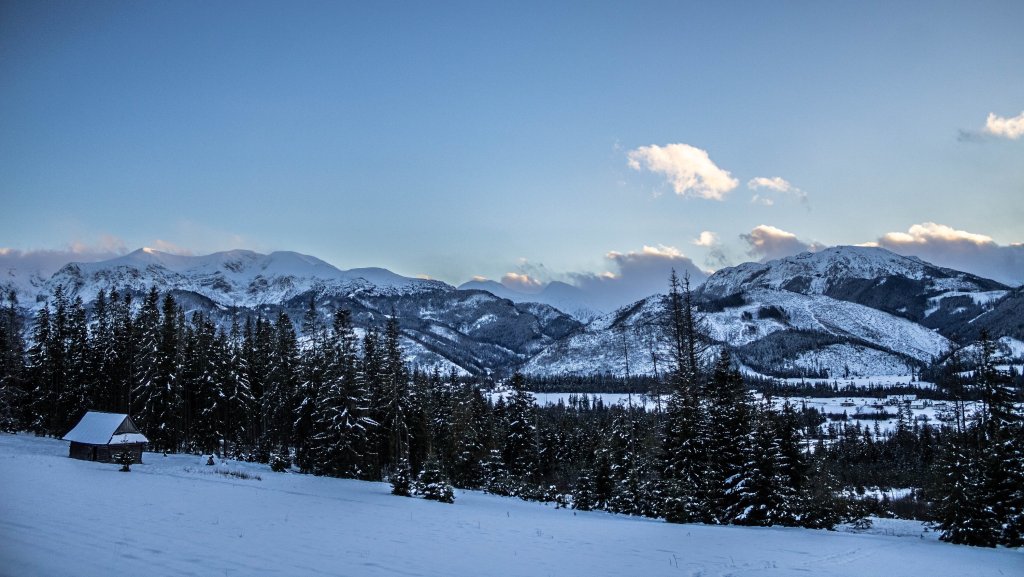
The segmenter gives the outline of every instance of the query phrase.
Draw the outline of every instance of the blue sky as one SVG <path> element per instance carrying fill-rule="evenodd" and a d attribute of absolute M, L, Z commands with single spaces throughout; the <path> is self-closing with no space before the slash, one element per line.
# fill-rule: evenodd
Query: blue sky
<path fill-rule="evenodd" d="M 427 275 L 457 284 L 478 275 L 529 288 L 538 282 L 646 274 L 662 280 L 665 267 L 710 269 L 835 244 L 871 243 L 1012 282 L 1024 282 L 1024 5 L 1020 2 L 795 2 L 445 3 L 77 2 L 3 1 L 0 8 L 0 250 L 22 256 L 66 250 L 82 260 L 146 246 L 197 254 L 233 248 L 300 251 L 342 267 L 383 266 L 405 275 Z"/>

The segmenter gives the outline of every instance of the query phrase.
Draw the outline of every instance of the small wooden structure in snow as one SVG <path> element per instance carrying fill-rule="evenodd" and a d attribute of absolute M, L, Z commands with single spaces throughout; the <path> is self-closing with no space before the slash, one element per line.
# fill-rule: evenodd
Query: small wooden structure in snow
<path fill-rule="evenodd" d="M 142 453 L 148 440 L 138 429 L 127 414 L 122 414 L 91 411 L 86 413 L 76 426 L 64 436 L 63 440 L 70 441 L 69 457 L 93 461 L 114 462 L 119 454 L 126 451 L 132 455 L 134 463 L 142 463 Z"/>

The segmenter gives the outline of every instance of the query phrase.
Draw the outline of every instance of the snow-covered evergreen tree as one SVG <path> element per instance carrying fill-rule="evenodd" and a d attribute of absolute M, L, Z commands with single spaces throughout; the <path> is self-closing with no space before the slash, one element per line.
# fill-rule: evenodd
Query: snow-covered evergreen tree
<path fill-rule="evenodd" d="M 11 432 L 19 430 L 28 425 L 24 409 L 27 405 L 28 383 L 26 361 L 27 354 L 21 319 L 17 309 L 17 294 L 12 290 L 7 296 L 7 303 L 0 312 L 0 431 Z"/>
<path fill-rule="evenodd" d="M 501 451 L 506 470 L 517 480 L 521 482 L 530 478 L 534 471 L 537 459 L 537 431 L 535 417 L 535 403 L 533 395 L 527 391 L 524 377 L 517 372 L 510 379 L 508 385 L 512 391 L 506 402 L 503 427 L 504 435 Z"/>
<path fill-rule="evenodd" d="M 154 285 L 146 295 L 133 325 L 135 335 L 130 397 L 130 413 L 138 427 L 144 432 L 158 450 L 171 449 L 162 444 L 167 440 L 158 430 L 161 425 L 161 409 L 154 403 L 150 403 L 150 398 L 159 396 L 157 378 L 157 372 L 160 365 L 159 355 L 160 341 L 160 321 L 159 294 Z"/>
<path fill-rule="evenodd" d="M 738 494 L 733 488 L 739 479 L 747 458 L 751 429 L 752 400 L 740 374 L 732 364 L 731 357 L 727 348 L 723 348 L 707 387 L 708 406 L 707 425 L 708 445 L 713 448 L 708 454 L 708 465 L 705 486 L 709 496 L 710 512 L 706 521 L 718 523 L 731 523 L 730 512 L 736 511 Z"/>
<path fill-rule="evenodd" d="M 672 363 L 669 379 L 672 391 L 666 410 L 661 465 L 664 517 L 671 522 L 689 522 L 706 520 L 712 508 L 706 485 L 708 474 L 707 414 L 700 398 L 701 351 L 705 338 L 700 330 L 701 324 L 689 289 L 688 278 L 682 285 L 673 270 L 670 280 L 670 289 L 667 299 L 665 315 L 671 341 Z"/>
<path fill-rule="evenodd" d="M 400 496 L 411 496 L 413 489 L 413 482 L 411 469 L 407 460 L 401 458 L 392 468 L 389 476 L 389 480 L 392 487 L 392 494 Z"/>
<path fill-rule="evenodd" d="M 660 504 L 655 501 L 653 476 L 644 446 L 636 409 L 630 407 L 617 414 L 612 423 L 609 454 L 611 461 L 612 493 L 607 505 L 610 511 L 622 514 L 656 516 L 660 508 Z"/>
<path fill-rule="evenodd" d="M 956 436 L 947 442 L 940 464 L 941 482 L 941 496 L 936 508 L 936 513 L 942 533 L 940 539 L 953 543 L 980 546 L 993 547 L 997 544 L 998 524 L 991 507 L 985 500 L 985 469 L 976 448 L 969 443 L 971 433 Z"/>
<path fill-rule="evenodd" d="M 335 312 L 328 350 L 328 361 L 325 387 L 317 400 L 317 408 L 315 416 L 315 443 L 317 447 L 315 470 L 320 474 L 351 477 L 364 477 L 367 473 L 368 430 L 377 424 L 369 417 L 369 401 L 358 369 L 357 338 L 351 324 L 351 319 L 349 310 L 340 309 Z"/>
<path fill-rule="evenodd" d="M 792 486 L 785 466 L 781 444 L 772 416 L 767 409 L 760 409 L 754 417 L 753 428 L 745 463 L 735 482 L 730 487 L 733 499 L 733 509 L 727 512 L 730 522 L 743 525 L 771 526 L 776 525 L 795 525 L 798 517 L 798 495 Z"/>
<path fill-rule="evenodd" d="M 457 486 L 468 488 L 478 488 L 483 481 L 482 463 L 487 454 L 488 441 L 487 436 L 487 402 L 480 390 L 469 383 L 458 388 L 454 394 L 453 399 L 450 453 L 449 461 L 453 479 Z"/>
<path fill-rule="evenodd" d="M 270 346 L 269 369 L 261 402 L 261 412 L 263 416 L 265 444 L 271 447 L 287 446 L 291 441 L 297 373 L 299 362 L 299 355 L 294 327 L 287 314 L 281 310 L 273 328 Z"/>
<path fill-rule="evenodd" d="M 296 449 L 296 463 L 302 472 L 313 472 L 317 460 L 316 449 L 316 416 L 319 399 L 327 387 L 328 371 L 328 350 L 326 328 L 321 319 L 312 296 L 303 318 L 303 331 L 305 338 L 305 345 L 299 358 L 299 382 L 294 391 L 294 397 L 291 404 L 295 409 L 292 428 L 293 434 L 292 441 Z"/>
<path fill-rule="evenodd" d="M 454 489 L 442 473 L 440 464 L 435 456 L 432 455 L 425 461 L 423 469 L 418 476 L 415 486 L 415 492 L 428 500 L 433 500 L 446 503 L 454 503 Z"/>
<path fill-rule="evenodd" d="M 224 422 L 224 429 L 233 444 L 235 457 L 243 457 L 243 446 L 247 451 L 254 443 L 254 422 L 255 402 L 249 382 L 249 373 L 246 356 L 243 352 L 244 340 L 237 316 L 233 315 L 230 332 L 227 336 L 227 340 L 220 343 L 221 351 L 220 365 L 223 384 L 222 388 L 226 396 L 226 406 Z"/>

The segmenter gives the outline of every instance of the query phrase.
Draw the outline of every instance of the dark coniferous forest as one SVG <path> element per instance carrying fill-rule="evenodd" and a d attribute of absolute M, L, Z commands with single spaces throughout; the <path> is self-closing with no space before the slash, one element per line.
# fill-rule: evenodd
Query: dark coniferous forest
<path fill-rule="evenodd" d="M 895 432 L 845 421 L 826 424 L 826 416 L 788 402 L 771 404 L 770 396 L 786 393 L 774 383 L 756 383 L 764 395 L 756 398 L 725 349 L 713 356 L 688 283 L 672 276 L 663 315 L 671 339 L 669 369 L 659 378 L 638 378 L 627 384 L 638 393 L 668 393 L 669 401 L 653 411 L 634 404 L 607 406 L 582 394 L 557 405 L 538 406 L 528 389 L 535 388 L 520 373 L 498 383 L 407 366 L 400 344 L 401 329 L 395 317 L 358 335 L 346 310 L 319 310 L 313 300 L 301 319 L 240 314 L 225 328 L 200 313 L 187 315 L 171 295 L 152 289 L 137 303 L 128 292 L 101 293 L 88 312 L 80 299 L 69 300 L 60 288 L 30 322 L 21 320 L 12 294 L 0 315 L 0 429 L 60 437 L 88 410 L 128 413 L 150 440 L 150 450 L 210 454 L 271 464 L 275 470 L 370 480 L 390 480 L 395 492 L 451 503 L 454 486 L 573 507 L 663 518 L 671 522 L 826 528 L 878 514 L 930 519 L 946 541 L 981 546 L 1024 546 L 1024 430 L 1019 383 L 998 368 L 990 339 L 982 334 L 980 358 L 970 362 L 953 357 L 929 370 L 941 394 L 953 401 L 953 419 L 939 423 L 913 422 L 902 410 Z M 869 488 L 914 488 L 908 497 L 897 500 L 871 498 Z M 968 418 L 963 403 L 976 398 L 982 408 Z M 544 381 L 545 390 L 558 390 L 558 382 Z"/>

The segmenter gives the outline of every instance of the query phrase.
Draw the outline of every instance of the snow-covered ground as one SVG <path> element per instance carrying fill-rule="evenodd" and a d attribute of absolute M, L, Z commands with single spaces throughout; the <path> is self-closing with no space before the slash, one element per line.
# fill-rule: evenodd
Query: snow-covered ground
<path fill-rule="evenodd" d="M 866 533 L 816 531 L 787 528 L 751 528 L 680 525 L 598 512 L 585 513 L 461 490 L 454 505 L 390 496 L 389 485 L 270 472 L 265 466 L 232 462 L 207 467 L 205 457 L 145 453 L 145 463 L 120 474 L 117 466 L 69 459 L 64 441 L 0 433 L 0 576 L 220 575 L 318 575 L 531 576 L 678 575 L 953 576 L 1024 575 L 1024 551 L 946 545 L 916 522 L 880 520 Z M 233 472 L 259 476 L 248 480 L 229 473 Z"/>

